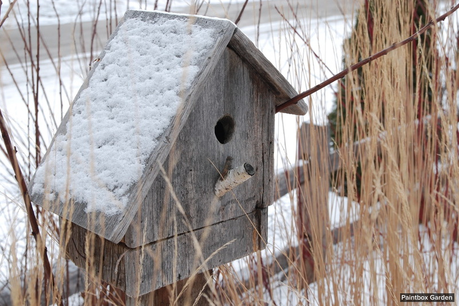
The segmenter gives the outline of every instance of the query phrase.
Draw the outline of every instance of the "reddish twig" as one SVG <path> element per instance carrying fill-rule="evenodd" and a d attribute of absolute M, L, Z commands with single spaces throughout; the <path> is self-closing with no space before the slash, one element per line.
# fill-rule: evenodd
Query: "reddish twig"
<path fill-rule="evenodd" d="M 37 248 L 42 257 L 44 269 L 45 277 L 47 280 L 51 280 L 52 287 L 55 294 L 59 294 L 59 292 L 54 281 L 55 280 L 47 254 L 47 249 L 40 233 L 39 225 L 35 216 L 27 186 L 25 181 L 16 156 L 16 149 L 13 147 L 3 115 L 0 109 L 0 129 L 7 153 L 7 156 L 11 164 L 26 207 L 27 216 L 32 229 L 32 234 L 37 244 Z"/>
<path fill-rule="evenodd" d="M 93 30 L 91 35 L 90 54 L 90 63 L 93 63 L 94 57 L 93 55 L 94 51 L 94 45 L 97 33 L 97 27 L 100 15 L 102 1 L 99 1 L 99 4 L 97 10 L 96 17 L 95 15 L 93 26 Z"/>
<path fill-rule="evenodd" d="M 238 24 L 242 16 L 248 2 L 248 0 L 246 0 L 244 3 L 242 8 L 235 22 L 236 26 Z"/>
<path fill-rule="evenodd" d="M 260 0 L 259 5 L 259 11 L 257 27 L 256 38 L 257 47 L 259 45 L 260 29 L 261 20 L 262 12 L 262 0 Z"/>
<path fill-rule="evenodd" d="M 334 73 L 332 71 L 320 57 L 313 49 L 308 38 L 307 40 L 302 34 L 298 32 L 297 27 L 291 24 L 291 23 L 283 13 L 279 10 L 277 6 L 275 6 L 275 9 L 278 13 L 291 29 L 303 42 L 309 49 L 320 64 L 322 66 L 327 69 L 330 73 Z M 293 15 L 294 13 L 295 21 L 297 18 L 295 12 L 291 8 Z"/>
<path fill-rule="evenodd" d="M 278 13 L 287 24 L 293 31 L 304 43 L 307 46 L 319 63 L 324 74 L 325 74 L 325 72 L 324 68 L 333 74 L 332 70 L 327 66 L 327 65 L 313 49 L 311 45 L 310 40 L 305 38 L 302 34 L 298 32 L 297 27 L 293 26 L 283 13 L 279 10 L 277 6 L 275 6 L 275 8 Z M 292 7 L 290 7 L 291 10 L 294 15 L 295 21 L 298 18 Z M 344 84 L 341 84 L 341 87 L 344 88 Z M 337 94 L 336 91 L 335 94 Z"/>
<path fill-rule="evenodd" d="M 409 43 L 418 39 L 418 37 L 424 33 L 434 25 L 442 21 L 455 12 L 459 7 L 459 3 L 453 7 L 447 12 L 436 19 L 432 20 L 415 33 L 408 38 L 400 42 L 396 43 L 385 49 L 355 64 L 335 75 L 327 80 L 304 92 L 277 106 L 276 109 L 276 113 L 294 104 L 336 81 L 342 78 L 351 72 L 356 70 L 369 63 L 387 54 L 392 51 Z"/>
<path fill-rule="evenodd" d="M 10 3 L 10 5 L 3 18 L 1 19 L 0 24 L 0 29 L 8 17 L 10 12 L 11 12 L 14 6 L 17 1 L 18 0 L 14 0 L 14 1 Z M 0 0 L 0 14 L 1 12 L 2 1 Z"/>
<path fill-rule="evenodd" d="M 40 78 L 40 20 L 39 15 L 40 5 L 38 0 L 37 2 L 37 8 L 36 29 L 37 33 L 36 42 L 36 79 L 34 96 L 34 100 L 35 116 L 34 120 L 35 130 L 35 165 L 37 169 L 41 161 L 40 144 L 40 140 L 39 117 L 39 100 Z"/>
<path fill-rule="evenodd" d="M 172 0 L 167 0 L 165 8 L 165 12 L 170 12 L 171 10 Z"/>

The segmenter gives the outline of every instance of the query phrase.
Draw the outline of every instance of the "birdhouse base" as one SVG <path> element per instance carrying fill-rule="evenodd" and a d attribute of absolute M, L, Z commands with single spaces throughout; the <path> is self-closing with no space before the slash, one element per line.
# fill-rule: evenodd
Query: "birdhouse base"
<path fill-rule="evenodd" d="M 267 237 L 267 208 L 257 209 L 251 213 L 197 230 L 135 248 L 129 248 L 123 242 L 115 244 L 92 233 L 74 224 L 70 225 L 71 231 L 66 244 L 67 256 L 79 267 L 86 270 L 88 277 L 102 280 L 122 290 L 130 297 L 139 297 L 153 291 L 189 277 L 217 267 L 265 248 L 265 244 Z M 63 223 L 62 228 L 67 228 Z"/>

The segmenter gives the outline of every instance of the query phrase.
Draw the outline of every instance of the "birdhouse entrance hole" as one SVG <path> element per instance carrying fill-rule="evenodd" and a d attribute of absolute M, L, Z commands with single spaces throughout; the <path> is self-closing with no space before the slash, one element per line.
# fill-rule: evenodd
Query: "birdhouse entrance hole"
<path fill-rule="evenodd" d="M 234 131 L 235 123 L 232 117 L 228 115 L 225 115 L 217 121 L 217 123 L 215 126 L 215 135 L 218 141 L 223 144 L 228 143 L 231 139 L 233 135 Z"/>

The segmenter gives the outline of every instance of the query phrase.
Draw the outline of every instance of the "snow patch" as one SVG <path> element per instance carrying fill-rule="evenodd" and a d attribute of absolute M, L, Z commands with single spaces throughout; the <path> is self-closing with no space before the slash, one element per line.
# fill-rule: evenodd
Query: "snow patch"
<path fill-rule="evenodd" d="M 82 91 L 73 104 L 66 127 L 66 133 L 57 135 L 45 162 L 38 168 L 34 181 L 33 194 L 47 194 L 47 200 L 59 200 L 64 203 L 67 188 L 69 196 L 77 202 L 87 203 L 86 212 L 100 211 L 108 215 L 120 214 L 127 204 L 129 188 L 139 179 L 143 171 L 148 157 L 158 143 L 158 139 L 170 124 L 181 103 L 180 92 L 187 89 L 199 71 L 199 65 L 213 46 L 212 29 L 205 29 L 197 25 L 191 25 L 184 20 L 170 20 L 162 17 L 153 24 L 136 19 L 128 19 L 121 26 L 116 36 L 108 44 L 103 57 L 89 81 L 87 88 Z"/>

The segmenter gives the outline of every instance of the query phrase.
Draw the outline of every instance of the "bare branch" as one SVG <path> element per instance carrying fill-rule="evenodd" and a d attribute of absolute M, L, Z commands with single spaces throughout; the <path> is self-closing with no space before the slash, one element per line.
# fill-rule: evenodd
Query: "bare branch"
<path fill-rule="evenodd" d="M 236 26 L 238 24 L 242 16 L 248 2 L 248 0 L 246 0 L 244 3 L 242 8 L 235 22 Z"/>
<path fill-rule="evenodd" d="M 39 226 L 35 216 L 27 186 L 25 181 L 16 156 L 16 151 L 12 144 L 4 118 L 1 109 L 0 111 L 0 129 L 5 146 L 7 151 L 7 155 L 12 167 L 26 207 L 27 216 L 32 229 L 32 234 L 37 244 L 37 248 L 42 257 L 44 267 L 45 277 L 47 280 L 51 280 L 52 287 L 54 292 L 59 295 L 59 291 L 58 291 L 54 281 L 54 276 L 52 272 L 51 267 L 47 254 L 45 243 L 40 234 Z"/>
<path fill-rule="evenodd" d="M 17 1 L 18 0 L 14 0 L 14 1 L 10 3 L 10 5 L 3 18 L 1 19 L 0 24 L 0 29 L 8 17 L 10 12 L 11 12 L 14 6 Z M 2 1 L 0 0 L 0 14 L 1 12 Z"/>

